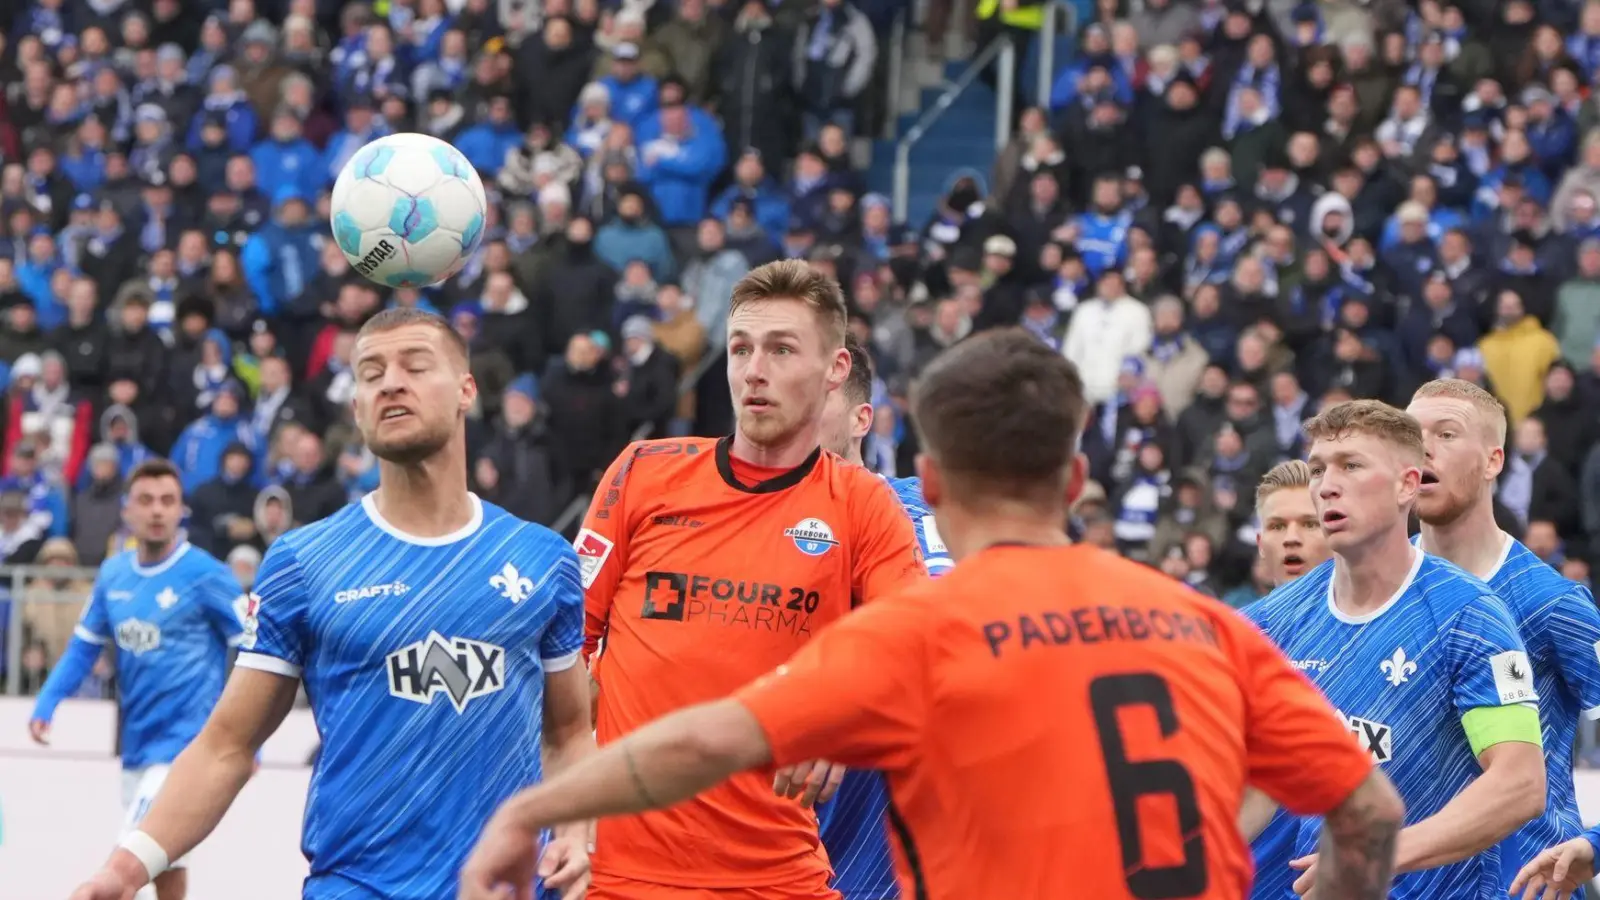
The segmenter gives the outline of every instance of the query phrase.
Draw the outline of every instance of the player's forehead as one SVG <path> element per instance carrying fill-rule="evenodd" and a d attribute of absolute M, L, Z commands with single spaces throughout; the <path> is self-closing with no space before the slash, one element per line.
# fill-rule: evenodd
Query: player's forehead
<path fill-rule="evenodd" d="M 744 302 L 730 314 L 729 333 L 731 340 L 743 340 L 758 343 L 788 338 L 803 342 L 820 343 L 821 329 L 818 314 L 802 299 L 775 298 Z"/>
<path fill-rule="evenodd" d="M 406 324 L 391 328 L 363 333 L 357 337 L 352 356 L 355 365 L 390 362 L 410 355 L 442 355 L 446 339 L 438 327 L 422 324 Z"/>
<path fill-rule="evenodd" d="M 1308 452 L 1307 461 L 1314 465 L 1342 459 L 1371 459 L 1385 454 L 1388 450 L 1387 442 L 1376 435 L 1363 431 L 1351 431 L 1322 437 L 1313 441 Z"/>
<path fill-rule="evenodd" d="M 170 475 L 152 475 L 139 478 L 128 487 L 129 496 L 140 497 L 160 497 L 181 495 L 181 485 L 177 478 Z"/>
<path fill-rule="evenodd" d="M 1451 423 L 1467 426 L 1479 426 L 1487 424 L 1487 417 L 1478 404 L 1465 398 L 1444 396 L 1428 396 L 1413 399 L 1406 411 L 1420 422 L 1424 429 L 1433 429 L 1442 424 Z"/>
<path fill-rule="evenodd" d="M 1263 522 L 1275 520 L 1290 521 L 1308 518 L 1317 518 L 1310 490 L 1306 487 L 1287 487 L 1275 490 L 1262 499 L 1259 506 L 1259 517 Z"/>

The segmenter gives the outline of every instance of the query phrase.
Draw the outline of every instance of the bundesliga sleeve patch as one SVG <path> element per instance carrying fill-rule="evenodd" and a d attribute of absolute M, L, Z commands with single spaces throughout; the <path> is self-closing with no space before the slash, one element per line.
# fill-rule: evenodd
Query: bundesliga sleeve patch
<path fill-rule="evenodd" d="M 579 560 L 582 585 L 586 590 L 591 587 L 611 554 L 614 546 L 613 542 L 593 531 L 587 528 L 581 529 L 573 544 Z"/>
<path fill-rule="evenodd" d="M 259 627 L 259 613 L 261 598 L 253 592 L 249 592 L 238 597 L 234 602 L 235 613 L 240 620 L 243 630 L 239 646 L 245 650 L 253 650 L 256 645 Z"/>
<path fill-rule="evenodd" d="M 1530 662 L 1526 653 L 1519 650 L 1510 650 L 1491 656 L 1488 661 L 1492 671 L 1495 687 L 1502 704 L 1512 704 L 1533 701 L 1536 697 Z"/>

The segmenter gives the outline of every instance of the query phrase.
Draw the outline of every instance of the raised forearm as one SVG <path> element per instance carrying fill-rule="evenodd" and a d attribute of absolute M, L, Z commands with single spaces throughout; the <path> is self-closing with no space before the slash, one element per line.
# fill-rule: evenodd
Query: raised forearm
<path fill-rule="evenodd" d="M 1348 799 L 1326 817 L 1319 845 L 1314 896 L 1320 900 L 1379 900 L 1387 896 L 1394 872 L 1397 836 L 1404 816 L 1404 806 L 1391 784 L 1375 769 Z"/>
<path fill-rule="evenodd" d="M 570 822 L 668 807 L 716 784 L 735 773 L 770 761 L 770 752 L 752 716 L 734 701 L 720 701 L 690 708 L 657 721 L 596 752 L 581 756 L 561 773 L 513 797 L 500 812 L 521 828 L 536 829 Z"/>
<path fill-rule="evenodd" d="M 1419 871 L 1450 864 L 1476 855 L 1498 843 L 1543 811 L 1546 793 L 1541 759 L 1540 766 L 1492 765 L 1435 814 L 1402 830 L 1399 837 L 1397 867 L 1398 872 Z M 1536 754 L 1538 747 L 1523 745 Z"/>

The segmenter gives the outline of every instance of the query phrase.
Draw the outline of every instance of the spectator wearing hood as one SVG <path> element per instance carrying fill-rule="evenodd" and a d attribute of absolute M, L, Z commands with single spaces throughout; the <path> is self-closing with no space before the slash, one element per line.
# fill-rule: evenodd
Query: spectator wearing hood
<path fill-rule="evenodd" d="M 320 238 L 320 227 L 310 217 L 307 197 L 295 185 L 282 185 L 275 190 L 273 197 L 274 217 L 251 237 L 245 245 L 241 258 L 242 267 L 262 313 L 270 316 L 304 292 L 311 279 L 321 269 L 317 243 Z"/>
<path fill-rule="evenodd" d="M 120 521 L 123 486 L 123 472 L 118 448 L 102 442 L 91 450 L 70 504 L 71 537 L 83 566 L 99 566 L 106 556 L 110 541 Z"/>
<path fill-rule="evenodd" d="M 236 381 L 229 380 L 217 390 L 209 412 L 184 428 L 173 448 L 170 458 L 182 473 L 185 492 L 195 491 L 201 485 L 215 478 L 220 470 L 222 453 L 231 443 L 242 443 L 260 458 L 259 443 L 248 419 L 241 414 L 246 390 Z"/>
<path fill-rule="evenodd" d="M 623 356 L 627 367 L 624 396 L 630 433 L 648 427 L 647 434 L 654 437 L 665 437 L 672 434 L 672 422 L 678 403 L 678 387 L 680 368 L 677 358 L 661 349 L 656 343 L 652 321 L 647 315 L 635 315 L 622 323 L 621 330 Z"/>
<path fill-rule="evenodd" d="M 643 195 L 636 191 L 627 191 L 620 198 L 617 217 L 600 227 L 593 240 L 594 253 L 614 271 L 620 273 L 631 260 L 643 260 L 649 267 L 653 277 L 658 281 L 669 279 L 676 273 L 676 261 L 666 232 L 646 215 L 647 209 Z"/>
<path fill-rule="evenodd" d="M 229 65 L 218 65 L 210 71 L 207 93 L 202 102 L 201 112 L 220 114 L 227 133 L 228 145 L 234 153 L 248 153 L 255 141 L 258 130 L 258 116 L 244 92 L 239 89 L 238 71 Z M 199 134 L 206 117 L 198 116 L 192 120 L 185 145 L 192 151 L 198 151 L 203 147 Z"/>
<path fill-rule="evenodd" d="M 790 217 L 790 203 L 776 183 L 768 176 L 759 151 L 747 148 L 735 162 L 733 183 L 720 192 L 711 205 L 711 214 L 723 221 L 727 220 L 734 202 L 741 199 L 750 203 L 755 221 L 770 235 L 780 235 L 787 227 Z"/>
<path fill-rule="evenodd" d="M 188 521 L 189 538 L 191 542 L 215 556 L 226 554 L 231 547 L 252 541 L 257 537 L 253 517 L 254 503 L 258 491 L 254 483 L 255 461 L 253 451 L 243 443 L 233 442 L 225 446 L 217 476 L 200 485 L 189 497 L 190 514 Z"/>
<path fill-rule="evenodd" d="M 271 115 L 268 137 L 254 146 L 249 155 L 256 168 L 258 178 L 265 183 L 277 186 L 293 186 L 302 196 L 313 197 L 325 186 L 326 178 L 322 156 L 304 136 L 300 117 L 294 109 L 280 104 Z"/>
<path fill-rule="evenodd" d="M 130 407 L 120 404 L 112 404 L 100 414 L 100 443 L 95 445 L 95 449 L 108 448 L 116 452 L 117 469 L 116 480 L 120 483 L 136 466 L 154 455 L 139 439 L 137 416 Z M 79 473 L 75 487 L 81 491 L 90 484 L 93 474 L 86 465 Z"/>
<path fill-rule="evenodd" d="M 473 478 L 475 488 L 492 500 L 527 521 L 552 522 L 570 497 L 570 486 L 558 481 L 547 430 L 539 409 L 539 383 L 533 375 L 525 374 L 512 381 L 502 397 L 503 416 L 495 423 L 492 434 L 474 463 Z"/>

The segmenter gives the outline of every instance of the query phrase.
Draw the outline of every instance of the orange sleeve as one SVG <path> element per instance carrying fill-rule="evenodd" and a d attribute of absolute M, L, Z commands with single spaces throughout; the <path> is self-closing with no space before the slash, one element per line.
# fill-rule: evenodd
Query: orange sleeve
<path fill-rule="evenodd" d="M 1248 782 L 1296 815 L 1324 815 L 1344 801 L 1367 778 L 1374 765 L 1370 757 L 1352 737 L 1347 726 L 1317 688 L 1291 666 L 1278 649 L 1252 623 L 1240 616 L 1229 614 L 1219 618 L 1231 634 L 1247 709 L 1246 735 Z"/>
<path fill-rule="evenodd" d="M 640 445 L 635 443 L 629 446 L 611 464 L 593 498 L 582 527 L 574 542 L 580 565 L 582 581 L 585 591 L 585 624 L 583 656 L 586 661 L 593 655 L 605 633 L 613 598 L 627 559 L 629 537 L 632 531 L 625 495 Z"/>
<path fill-rule="evenodd" d="M 908 765 L 922 736 L 929 703 L 924 649 L 932 619 L 922 605 L 908 598 L 870 605 L 831 624 L 803 646 L 789 661 L 734 694 L 757 718 L 772 749 L 774 764 L 780 766 L 823 757 L 850 767 L 894 770 Z"/>
<path fill-rule="evenodd" d="M 858 549 L 854 557 L 852 580 L 852 605 L 879 600 L 928 577 L 913 525 L 890 485 L 881 478 L 871 476 L 853 483 L 860 496 L 850 505 L 855 545 Z"/>

